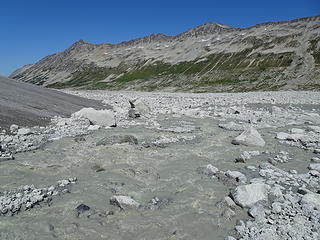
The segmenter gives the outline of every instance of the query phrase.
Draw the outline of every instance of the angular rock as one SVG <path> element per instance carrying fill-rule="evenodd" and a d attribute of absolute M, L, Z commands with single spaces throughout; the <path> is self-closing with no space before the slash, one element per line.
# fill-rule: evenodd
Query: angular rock
<path fill-rule="evenodd" d="M 252 217 L 256 219 L 258 221 L 262 221 L 265 217 L 265 211 L 263 206 L 259 204 L 255 205 L 249 209 L 248 214 Z"/>
<path fill-rule="evenodd" d="M 140 99 L 138 99 L 130 101 L 131 108 L 134 108 L 138 113 L 142 114 L 146 114 L 150 112 L 150 107 L 146 104 Z"/>
<path fill-rule="evenodd" d="M 74 117 L 83 118 L 87 118 L 92 124 L 97 125 L 109 127 L 116 126 L 116 123 L 114 114 L 112 110 L 96 110 L 93 108 L 84 108 L 79 111 L 73 114 Z"/>
<path fill-rule="evenodd" d="M 27 128 L 22 128 L 18 129 L 17 135 L 27 135 L 32 134 L 32 133 L 31 129 Z"/>
<path fill-rule="evenodd" d="M 252 183 L 254 184 L 243 185 L 237 186 L 237 187 L 233 193 L 232 191 L 232 196 L 236 204 L 242 207 L 251 207 L 255 204 L 260 201 L 267 201 L 268 193 L 268 187 L 266 184 L 262 183 Z"/>
<path fill-rule="evenodd" d="M 227 176 L 236 180 L 237 182 L 246 183 L 247 179 L 245 175 L 240 172 L 236 171 L 232 171 L 228 170 L 226 173 L 226 177 Z"/>
<path fill-rule="evenodd" d="M 310 164 L 308 168 L 311 170 L 313 170 L 320 171 L 320 163 L 312 163 L 314 164 Z"/>
<path fill-rule="evenodd" d="M 110 200 L 110 204 L 118 207 L 122 209 L 131 208 L 137 208 L 141 205 L 129 196 L 112 196 Z"/>
<path fill-rule="evenodd" d="M 296 134 L 301 134 L 305 133 L 305 130 L 303 129 L 296 128 L 292 128 L 290 131 L 291 133 Z"/>
<path fill-rule="evenodd" d="M 244 163 L 248 160 L 252 158 L 253 156 L 257 156 L 261 154 L 260 153 L 259 151 L 243 151 L 240 156 L 236 158 L 236 162 L 239 162 Z"/>
<path fill-rule="evenodd" d="M 251 127 L 250 128 L 246 130 L 243 132 L 233 140 L 232 139 L 232 144 L 238 145 L 253 146 L 261 146 L 261 147 L 265 145 L 265 142 L 259 133 L 255 128 Z"/>
<path fill-rule="evenodd" d="M 88 128 L 89 131 L 95 131 L 100 129 L 101 127 L 98 125 L 90 125 Z"/>
<path fill-rule="evenodd" d="M 287 140 L 290 136 L 290 134 L 282 132 L 278 132 L 280 133 L 277 133 L 276 138 L 280 140 Z"/>
<path fill-rule="evenodd" d="M 130 109 L 128 112 L 129 119 L 130 118 L 137 118 L 141 117 L 141 113 L 134 109 Z"/>

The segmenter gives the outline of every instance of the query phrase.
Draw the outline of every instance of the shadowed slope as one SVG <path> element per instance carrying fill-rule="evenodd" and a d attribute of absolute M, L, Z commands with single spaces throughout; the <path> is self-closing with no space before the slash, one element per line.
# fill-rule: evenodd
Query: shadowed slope
<path fill-rule="evenodd" d="M 105 106 L 100 102 L 66 94 L 61 92 L 44 88 L 30 84 L 21 82 L 0 76 L 0 126 L 6 128 L 12 124 L 25 125 L 27 126 L 40 125 L 47 123 L 51 117 L 57 115 L 64 116 L 68 116 L 84 107 L 105 108 L 110 108 L 110 106 Z"/>

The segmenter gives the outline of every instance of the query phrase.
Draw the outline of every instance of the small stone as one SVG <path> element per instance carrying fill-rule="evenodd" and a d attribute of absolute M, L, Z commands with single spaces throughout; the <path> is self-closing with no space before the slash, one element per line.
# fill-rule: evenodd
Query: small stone
<path fill-rule="evenodd" d="M 18 131 L 19 127 L 18 125 L 14 124 L 13 123 L 10 127 L 10 132 L 12 133 Z"/>
<path fill-rule="evenodd" d="M 282 210 L 281 204 L 278 202 L 274 202 L 272 205 L 272 212 L 277 214 L 281 212 Z"/>
<path fill-rule="evenodd" d="M 206 175 L 210 177 L 211 177 L 218 173 L 219 172 L 218 168 L 217 168 L 214 166 L 210 164 L 206 165 L 208 166 L 203 167 L 199 167 L 197 170 L 198 173 Z"/>
<path fill-rule="evenodd" d="M 229 236 L 224 239 L 226 240 L 235 240 L 237 239 L 231 236 Z"/>
<path fill-rule="evenodd" d="M 90 209 L 90 207 L 84 204 L 82 204 L 78 205 L 75 209 L 76 210 L 78 214 L 82 213 L 86 211 L 89 211 Z"/>
<path fill-rule="evenodd" d="M 246 176 L 240 172 L 236 171 L 232 171 L 228 170 L 226 173 L 226 177 L 227 176 L 234 179 L 238 182 L 245 183 L 247 180 Z"/>
<path fill-rule="evenodd" d="M 314 149 L 314 151 L 312 151 L 316 154 L 320 154 L 320 149 Z"/>
<path fill-rule="evenodd" d="M 227 219 L 231 219 L 235 214 L 235 213 L 231 208 L 227 208 L 222 212 L 222 216 L 226 218 Z"/>

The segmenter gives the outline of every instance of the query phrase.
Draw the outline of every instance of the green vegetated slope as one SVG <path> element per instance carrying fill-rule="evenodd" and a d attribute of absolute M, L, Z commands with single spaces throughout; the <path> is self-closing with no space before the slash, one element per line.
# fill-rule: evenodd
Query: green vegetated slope
<path fill-rule="evenodd" d="M 54 83 L 48 87 L 61 88 L 79 87 L 85 89 L 112 89 L 116 90 L 123 89 L 131 89 L 149 91 L 157 89 L 158 90 L 170 88 L 177 89 L 184 91 L 201 91 L 220 90 L 236 91 L 259 90 L 275 90 L 282 86 L 276 83 L 272 80 L 281 75 L 284 69 L 290 65 L 293 57 L 293 53 L 269 54 L 252 54 L 250 49 L 236 53 L 219 53 L 210 55 L 204 58 L 188 62 L 182 62 L 173 65 L 161 62 L 155 62 L 149 65 L 139 64 L 129 71 L 126 71 L 127 67 L 122 65 L 116 68 L 103 68 L 90 65 L 82 71 L 77 71 L 72 74 L 72 79 L 66 82 Z M 120 75 L 115 80 L 103 81 L 112 74 Z"/>

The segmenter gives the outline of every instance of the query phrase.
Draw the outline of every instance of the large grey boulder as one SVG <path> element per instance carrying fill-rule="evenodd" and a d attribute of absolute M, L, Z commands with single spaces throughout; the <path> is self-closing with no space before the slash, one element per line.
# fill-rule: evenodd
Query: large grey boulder
<path fill-rule="evenodd" d="M 309 193 L 305 194 L 302 198 L 300 202 L 302 205 L 306 205 L 316 208 L 320 210 L 320 194 L 312 193 Z"/>
<path fill-rule="evenodd" d="M 253 146 L 259 146 L 263 147 L 265 144 L 265 142 L 259 133 L 255 128 L 251 127 L 250 128 L 246 130 L 243 132 L 233 140 L 232 139 L 232 144 L 238 145 Z"/>
<path fill-rule="evenodd" d="M 136 100 L 129 101 L 132 109 L 133 109 L 137 112 L 136 113 L 144 114 L 144 115 L 149 113 L 151 110 L 149 106 L 144 102 L 140 99 L 134 99 Z"/>
<path fill-rule="evenodd" d="M 251 207 L 255 204 L 260 201 L 267 201 L 268 195 L 268 185 L 267 185 L 263 183 L 252 183 L 254 184 L 243 185 L 237 186 L 237 187 L 233 193 L 232 191 L 232 196 L 236 204 L 242 207 Z"/>
<path fill-rule="evenodd" d="M 118 195 L 120 196 L 112 196 L 110 200 L 110 204 L 118 207 L 122 209 L 131 208 L 137 208 L 141 205 L 139 203 L 130 197 L 128 196 L 124 196 Z"/>
<path fill-rule="evenodd" d="M 107 127 L 114 126 L 116 125 L 115 116 L 112 110 L 97 110 L 93 108 L 84 108 L 79 111 L 74 113 L 73 116 L 76 117 L 83 118 L 87 118 L 92 124 L 96 125 L 105 126 Z"/>

